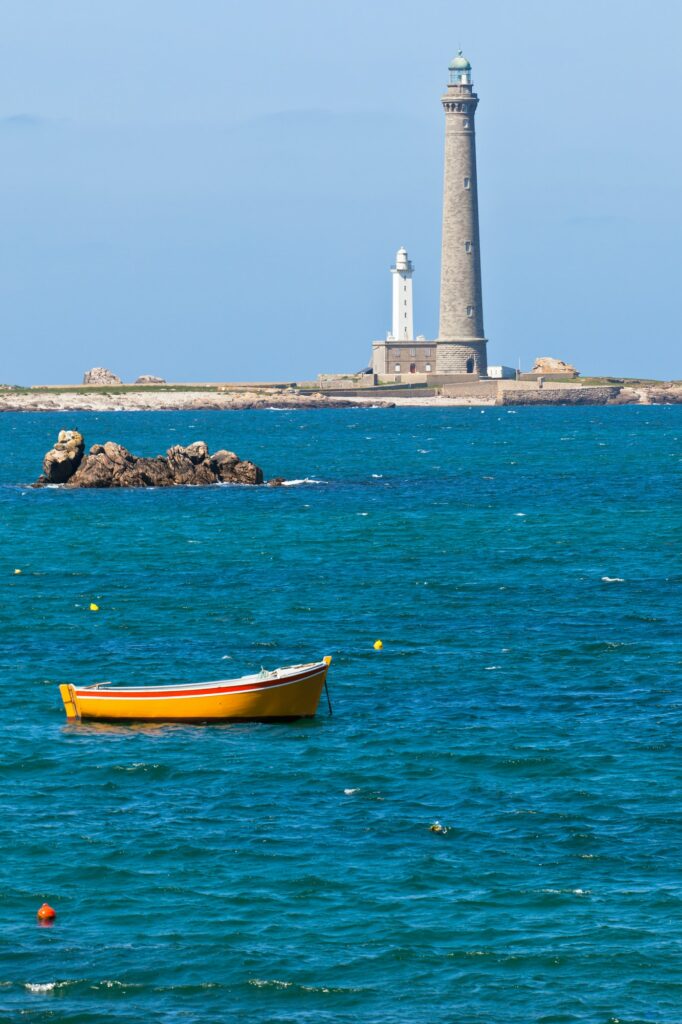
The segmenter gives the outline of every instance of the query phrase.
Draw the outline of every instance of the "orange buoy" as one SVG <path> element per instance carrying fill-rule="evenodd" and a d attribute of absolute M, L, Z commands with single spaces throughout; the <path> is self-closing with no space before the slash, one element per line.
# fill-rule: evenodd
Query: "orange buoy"
<path fill-rule="evenodd" d="M 37 912 L 37 917 L 39 921 L 53 921 L 56 916 L 56 911 L 47 903 L 43 903 Z"/>

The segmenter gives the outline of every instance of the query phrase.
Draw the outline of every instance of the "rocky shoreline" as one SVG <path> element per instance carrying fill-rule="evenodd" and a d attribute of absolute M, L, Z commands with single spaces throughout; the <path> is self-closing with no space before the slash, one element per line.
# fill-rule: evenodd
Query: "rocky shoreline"
<path fill-rule="evenodd" d="M 67 488 L 123 488 L 193 486 L 203 486 L 220 483 L 259 485 L 265 483 L 262 469 L 249 460 L 241 460 L 234 452 L 223 449 L 211 455 L 205 442 L 198 441 L 186 447 L 178 445 L 169 448 L 165 456 L 147 457 L 135 456 L 119 444 L 109 441 L 102 445 L 93 445 L 86 456 L 83 434 L 76 430 L 62 430 L 54 447 L 47 452 L 43 461 L 43 473 L 33 486 L 38 488 L 53 485 L 61 485 Z M 269 482 L 272 487 L 283 483 L 280 477 Z"/>
<path fill-rule="evenodd" d="M 663 405 L 682 404 L 682 385 L 665 384 L 630 387 L 619 385 L 591 386 L 582 386 L 552 390 L 548 388 L 518 391 L 510 389 L 503 389 L 501 405 L 609 405 Z"/>
<path fill-rule="evenodd" d="M 361 408 L 369 405 L 382 408 L 432 406 L 449 407 L 459 405 L 486 406 L 569 405 L 659 405 L 682 404 L 682 385 L 675 382 L 637 385 L 610 384 L 602 385 L 572 385 L 516 386 L 509 381 L 482 382 L 472 390 L 470 385 L 449 385 L 443 393 L 420 395 L 419 391 L 395 392 L 385 398 L 375 391 L 348 397 L 337 397 L 332 393 L 301 394 L 294 391 L 243 391 L 155 390 L 142 388 L 138 391 L 25 391 L 0 387 L 0 412 L 68 412 L 183 411 L 344 408 Z"/>
<path fill-rule="evenodd" d="M 362 404 L 351 399 L 334 398 L 321 394 L 304 395 L 288 392 L 245 392 L 157 391 L 148 390 L 117 392 L 58 391 L 17 391 L 10 389 L 0 391 L 0 411 L 16 412 L 123 411 L 179 411 L 271 409 L 300 409 L 355 407 Z M 375 404 L 390 407 L 393 403 L 379 400 Z"/>

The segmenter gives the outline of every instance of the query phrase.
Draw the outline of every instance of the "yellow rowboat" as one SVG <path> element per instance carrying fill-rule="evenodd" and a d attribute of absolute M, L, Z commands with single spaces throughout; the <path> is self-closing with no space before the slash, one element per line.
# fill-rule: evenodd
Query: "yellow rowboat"
<path fill-rule="evenodd" d="M 81 688 L 66 683 L 59 687 L 68 719 L 92 720 L 114 722 L 208 722 L 238 720 L 264 721 L 289 720 L 315 716 L 331 659 L 328 655 L 320 662 L 297 665 L 230 680 L 191 684 L 128 688 L 111 687 L 107 682 Z"/>

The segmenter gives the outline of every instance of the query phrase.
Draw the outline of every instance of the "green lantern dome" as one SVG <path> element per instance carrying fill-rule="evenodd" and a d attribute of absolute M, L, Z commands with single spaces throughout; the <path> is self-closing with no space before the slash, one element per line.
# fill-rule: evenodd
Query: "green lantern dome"
<path fill-rule="evenodd" d="M 451 62 L 449 65 L 449 71 L 471 71 L 471 65 L 468 59 L 463 54 L 461 50 L 460 50 L 455 58 Z"/>

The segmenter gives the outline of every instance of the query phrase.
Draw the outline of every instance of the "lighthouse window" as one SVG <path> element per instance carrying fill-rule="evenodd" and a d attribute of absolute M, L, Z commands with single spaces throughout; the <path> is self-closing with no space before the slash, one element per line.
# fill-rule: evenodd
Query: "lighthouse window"
<path fill-rule="evenodd" d="M 461 108 L 462 112 L 467 113 L 468 111 L 468 104 L 464 103 L 462 103 Z"/>
<path fill-rule="evenodd" d="M 415 348 L 410 348 L 409 353 L 411 357 L 415 357 L 416 356 L 416 352 Z"/>
<path fill-rule="evenodd" d="M 465 128 L 469 128 L 470 124 L 470 122 L 468 118 L 465 118 L 463 122 L 464 129 Z"/>
<path fill-rule="evenodd" d="M 426 358 L 430 357 L 432 353 L 430 347 L 426 347 L 424 351 L 424 354 Z"/>
<path fill-rule="evenodd" d="M 471 253 L 472 251 L 472 245 L 471 241 L 466 241 L 465 244 L 465 252 L 467 253 Z"/>
<path fill-rule="evenodd" d="M 401 368 L 400 364 L 396 363 L 395 365 L 394 363 L 394 371 L 395 373 L 399 373 L 401 372 Z"/>
<path fill-rule="evenodd" d="M 464 180 L 464 188 L 466 189 L 470 189 L 471 185 L 471 180 L 469 177 L 465 177 Z"/>
<path fill-rule="evenodd" d="M 474 307 L 470 305 L 466 307 L 466 311 L 467 317 L 472 318 L 474 314 Z"/>
<path fill-rule="evenodd" d="M 431 372 L 431 364 L 429 363 L 428 362 L 425 366 L 426 373 L 427 372 Z"/>

